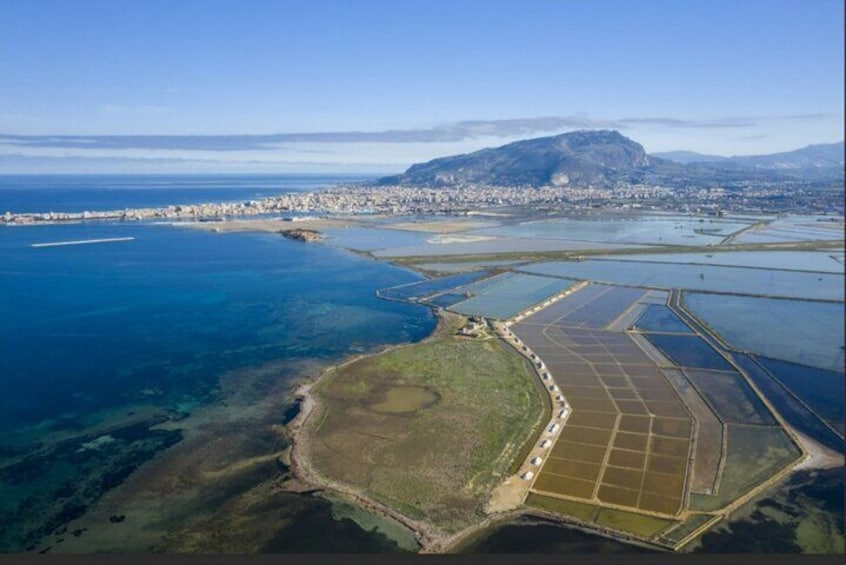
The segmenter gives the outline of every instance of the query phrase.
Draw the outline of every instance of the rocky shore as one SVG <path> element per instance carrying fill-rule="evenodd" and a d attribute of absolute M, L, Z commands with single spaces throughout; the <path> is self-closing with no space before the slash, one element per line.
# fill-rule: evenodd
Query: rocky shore
<path fill-rule="evenodd" d="M 318 231 L 309 229 L 299 228 L 293 228 L 295 229 L 280 230 L 279 233 L 284 237 L 295 240 L 305 242 L 313 242 L 321 240 L 322 236 Z"/>

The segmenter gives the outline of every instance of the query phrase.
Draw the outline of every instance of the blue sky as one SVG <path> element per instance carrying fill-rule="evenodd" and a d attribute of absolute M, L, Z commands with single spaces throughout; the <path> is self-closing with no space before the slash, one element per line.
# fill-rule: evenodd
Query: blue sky
<path fill-rule="evenodd" d="M 0 172 L 83 170 L 321 171 L 395 171 L 421 160 L 537 136 L 587 128 L 616 128 L 652 152 L 683 149 L 723 155 L 768 153 L 844 139 L 844 41 L 842 0 L 464 0 L 228 1 L 0 0 Z"/>

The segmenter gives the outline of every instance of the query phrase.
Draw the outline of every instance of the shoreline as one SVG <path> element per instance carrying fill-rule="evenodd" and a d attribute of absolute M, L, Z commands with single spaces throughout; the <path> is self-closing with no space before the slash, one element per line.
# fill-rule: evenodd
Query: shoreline
<path fill-rule="evenodd" d="M 380 355 L 396 349 L 422 343 L 435 337 L 443 328 L 444 318 L 435 313 L 436 323 L 430 334 L 418 341 L 378 346 L 370 352 L 355 354 L 334 364 L 326 366 L 315 375 L 305 377 L 306 381 L 289 389 L 292 398 L 301 398 L 300 411 L 285 427 L 291 431 L 292 437 L 288 455 L 291 471 L 296 480 L 303 480 L 305 486 L 312 485 L 314 493 L 322 491 L 336 494 L 342 499 L 377 515 L 390 518 L 409 530 L 417 540 L 420 546 L 418 553 L 449 553 L 457 549 L 475 535 L 508 521 L 523 517 L 538 518 L 536 510 L 527 507 L 486 515 L 482 521 L 453 534 L 446 534 L 427 522 L 414 519 L 351 488 L 321 478 L 309 464 L 307 459 L 308 439 L 301 434 L 303 424 L 320 411 L 320 404 L 313 394 L 314 387 L 333 371 L 361 359 Z M 821 446 L 806 436 L 802 436 L 804 449 L 808 452 L 808 456 L 791 469 L 789 475 L 802 470 L 831 468 L 842 465 L 842 457 Z M 550 523 L 563 528 L 574 529 L 620 542 L 635 545 L 639 544 L 619 538 L 612 534 L 606 534 L 586 528 L 580 528 L 562 519 L 556 520 L 544 517 Z M 389 264 L 394 267 L 420 274 L 415 267 L 396 262 L 391 258 L 381 258 L 339 247 L 335 248 Z M 213 229 L 214 223 L 192 225 L 187 223 L 173 223 L 174 226 L 204 229 Z M 295 435 L 304 445 L 300 445 L 300 454 L 295 455 Z M 278 222 L 283 225 L 292 225 L 288 222 Z M 303 225 L 307 222 L 298 222 L 293 225 Z M 809 441 L 814 449 L 808 447 Z M 429 308 L 431 313 L 436 309 Z"/>
<path fill-rule="evenodd" d="M 430 525 L 415 520 L 387 506 L 358 493 L 353 489 L 322 478 L 313 470 L 308 459 L 308 441 L 303 436 L 305 425 L 314 414 L 319 413 L 321 406 L 311 390 L 329 375 L 343 367 L 365 358 L 386 353 L 395 349 L 412 345 L 414 343 L 403 343 L 383 348 L 371 353 L 358 354 L 326 368 L 315 378 L 299 385 L 294 391 L 293 397 L 301 402 L 299 414 L 286 426 L 290 443 L 288 455 L 291 473 L 295 481 L 309 490 L 317 490 L 329 492 L 351 503 L 383 517 L 387 517 L 401 524 L 413 534 L 420 548 L 418 553 L 422 553 L 433 546 L 438 539 L 438 535 Z M 443 327 L 443 319 L 439 316 L 437 323 L 431 334 L 418 343 L 432 339 Z"/>
<path fill-rule="evenodd" d="M 412 518 L 393 508 L 375 500 L 356 489 L 322 477 L 313 468 L 308 460 L 309 438 L 305 433 L 305 426 L 312 419 L 321 415 L 322 406 L 312 390 L 338 369 L 362 359 L 379 355 L 401 348 L 423 343 L 437 337 L 447 325 L 446 317 L 453 314 L 436 312 L 437 324 L 430 334 L 420 341 L 393 345 L 368 353 L 358 354 L 326 368 L 317 376 L 297 386 L 291 396 L 300 402 L 300 412 L 286 426 L 290 447 L 287 453 L 292 480 L 299 488 L 310 491 L 324 491 L 385 518 L 391 519 L 408 529 L 415 538 L 419 546 L 418 554 L 449 554 L 462 547 L 470 540 L 498 525 L 506 525 L 520 518 L 538 519 L 542 522 L 564 528 L 573 529 L 629 545 L 663 551 L 669 549 L 627 535 L 579 526 L 562 517 L 525 506 L 499 511 L 485 512 L 485 517 L 479 522 L 470 525 L 454 533 L 445 533 L 427 521 Z M 803 471 L 835 468 L 843 465 L 843 457 L 806 436 L 796 432 L 807 456 L 788 470 L 784 478 Z M 495 493 L 495 488 L 488 496 L 486 507 Z"/>
<path fill-rule="evenodd" d="M 822 470 L 840 467 L 844 466 L 844 456 L 823 445 L 795 429 L 790 428 L 800 441 L 802 448 L 806 453 L 806 457 L 792 468 L 791 474 L 802 471 Z"/>
<path fill-rule="evenodd" d="M 295 488 L 301 489 L 325 491 L 372 512 L 400 523 L 413 534 L 419 546 L 418 554 L 445 554 L 458 547 L 469 538 L 501 522 L 515 519 L 527 514 L 526 508 L 488 514 L 481 521 L 453 533 L 445 533 L 427 521 L 412 518 L 395 509 L 375 500 L 354 488 L 321 477 L 313 468 L 308 459 L 309 438 L 304 436 L 306 424 L 313 418 L 319 416 L 322 406 L 313 393 L 314 387 L 337 370 L 361 359 L 383 354 L 397 349 L 414 345 L 434 339 L 448 326 L 443 315 L 437 314 L 437 323 L 431 334 L 418 342 L 393 345 L 374 352 L 356 355 L 337 364 L 326 368 L 318 377 L 298 385 L 292 396 L 301 402 L 299 414 L 286 426 L 290 443 L 288 458 Z"/>
<path fill-rule="evenodd" d="M 481 520 L 453 533 L 444 532 L 425 520 L 414 519 L 391 507 L 375 500 L 355 488 L 321 477 L 313 468 L 308 459 L 309 438 L 303 436 L 306 425 L 312 418 L 320 416 L 322 406 L 313 393 L 314 387 L 337 370 L 362 359 L 379 355 L 398 349 L 415 345 L 436 338 L 448 325 L 445 317 L 453 314 L 436 314 L 438 322 L 432 333 L 420 341 L 393 345 L 372 352 L 355 355 L 325 369 L 316 377 L 300 383 L 291 394 L 291 398 L 300 402 L 300 411 L 286 426 L 286 436 L 290 443 L 286 459 L 292 478 L 285 482 L 290 486 L 282 489 L 294 492 L 325 492 L 377 515 L 394 521 L 408 529 L 419 545 L 418 554 L 451 554 L 493 528 L 514 523 L 520 518 L 537 519 L 540 523 L 577 531 L 627 545 L 666 552 L 668 548 L 619 532 L 585 527 L 563 517 L 524 505 L 500 511 L 488 511 L 483 509 L 484 516 Z M 487 509 L 501 483 L 489 493 L 483 508 Z"/>

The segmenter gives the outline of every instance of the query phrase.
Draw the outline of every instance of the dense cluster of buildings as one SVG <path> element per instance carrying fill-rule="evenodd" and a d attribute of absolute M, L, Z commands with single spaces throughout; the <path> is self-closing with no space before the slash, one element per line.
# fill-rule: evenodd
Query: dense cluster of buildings
<path fill-rule="evenodd" d="M 206 204 L 174 205 L 165 207 L 83 212 L 7 212 L 0 218 L 0 222 L 15 224 L 102 219 L 110 220 L 177 219 L 209 220 L 229 217 L 268 214 L 381 214 L 392 215 L 473 213 L 485 208 L 531 207 L 535 210 L 573 208 L 629 208 L 649 210 L 666 210 L 718 214 L 731 211 L 778 213 L 782 212 L 843 213 L 843 190 L 803 190 L 792 187 L 749 188 L 742 190 L 720 188 L 671 188 L 647 185 L 622 185 L 613 189 L 548 186 L 541 187 L 472 185 L 431 188 L 426 187 L 341 185 L 313 192 L 294 192 L 260 200 Z"/>

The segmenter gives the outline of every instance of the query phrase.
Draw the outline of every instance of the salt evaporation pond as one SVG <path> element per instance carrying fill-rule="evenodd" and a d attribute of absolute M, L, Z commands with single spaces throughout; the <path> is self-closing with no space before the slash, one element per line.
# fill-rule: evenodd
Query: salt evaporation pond
<path fill-rule="evenodd" d="M 843 250 L 832 250 L 830 251 L 754 251 L 703 253 L 642 254 L 622 255 L 609 255 L 600 259 L 620 261 L 715 265 L 770 269 L 840 273 L 844 273 L 844 264 L 836 259 L 843 256 Z"/>
<path fill-rule="evenodd" d="M 752 351 L 768 357 L 842 372 L 844 368 L 844 303 L 822 302 L 692 293 L 684 293 L 684 304 L 696 315 L 722 336 L 732 346 L 745 351 Z"/>
<path fill-rule="evenodd" d="M 792 298 L 844 301 L 844 275 L 838 274 L 767 270 L 705 265 L 689 265 L 600 260 L 546 262 L 520 267 L 519 271 L 528 273 L 596 281 L 612 284 L 658 288 L 677 288 L 704 291 Z"/>
<path fill-rule="evenodd" d="M 500 237 L 511 237 L 533 239 L 552 239 L 577 240 L 606 243 L 692 245 L 718 244 L 726 237 L 751 225 L 751 221 L 734 221 L 709 218 L 669 216 L 647 216 L 631 218 L 561 219 L 532 221 L 510 226 L 469 231 L 468 233 Z"/>

